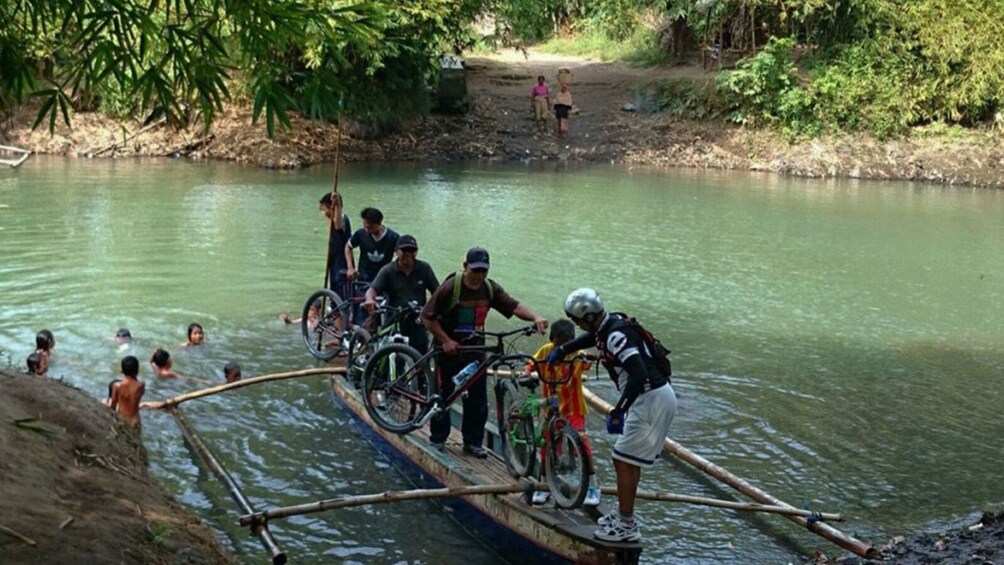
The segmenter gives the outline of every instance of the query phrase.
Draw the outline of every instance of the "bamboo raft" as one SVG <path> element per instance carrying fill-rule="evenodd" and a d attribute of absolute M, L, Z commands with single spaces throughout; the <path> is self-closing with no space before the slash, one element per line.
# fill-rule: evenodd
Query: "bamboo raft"
<path fill-rule="evenodd" d="M 642 550 L 641 543 L 608 543 L 592 538 L 596 517 L 602 512 L 601 508 L 565 510 L 550 506 L 532 506 L 525 502 L 524 495 L 533 490 L 545 490 L 549 487 L 528 480 L 514 481 L 508 474 L 498 451 L 499 441 L 493 425 L 489 422 L 485 446 L 491 450 L 488 458 L 483 460 L 463 456 L 460 443 L 448 442 L 444 453 L 431 448 L 425 428 L 403 436 L 386 432 L 370 421 L 358 392 L 345 379 L 345 367 L 333 366 L 268 375 L 198 390 L 161 401 L 145 403 L 143 408 L 168 410 L 178 424 L 189 448 L 229 491 L 241 513 L 239 521 L 260 539 L 275 565 L 283 565 L 287 558 L 268 530 L 268 520 L 347 507 L 423 499 L 439 499 L 462 528 L 490 549 L 504 548 L 505 558 L 509 562 L 558 563 L 637 563 Z M 336 404 L 349 413 L 357 430 L 390 459 L 396 468 L 416 486 L 418 490 L 352 495 L 300 505 L 256 511 L 238 485 L 183 416 L 178 405 L 184 402 L 266 382 L 327 375 Z M 749 512 L 777 513 L 849 551 L 873 559 L 880 553 L 873 547 L 841 532 L 825 522 L 843 520 L 843 515 L 796 509 L 666 438 L 665 451 L 757 501 L 751 503 L 639 490 L 638 499 L 686 503 Z M 610 409 L 610 405 L 585 388 L 587 401 L 602 413 Z M 605 487 L 600 490 L 612 501 L 616 500 L 616 488 Z M 454 428 L 459 426 L 459 409 L 452 410 Z"/>
<path fill-rule="evenodd" d="M 20 156 L 13 159 L 9 159 L 4 157 L 0 157 L 0 163 L 7 165 L 13 168 L 17 168 L 27 160 L 31 156 L 31 151 L 15 147 L 0 145 L 0 152 L 7 153 L 14 153 Z"/>

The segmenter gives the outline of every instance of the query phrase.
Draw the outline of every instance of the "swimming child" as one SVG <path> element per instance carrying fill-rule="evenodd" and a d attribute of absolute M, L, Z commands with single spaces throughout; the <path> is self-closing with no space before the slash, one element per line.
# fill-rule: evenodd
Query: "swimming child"
<path fill-rule="evenodd" d="M 241 367 L 237 363 L 233 362 L 228 362 L 223 369 L 224 373 L 224 377 L 227 383 L 232 383 L 241 380 Z"/>
<path fill-rule="evenodd" d="M 575 358 L 581 352 L 575 352 L 566 357 L 567 361 L 552 365 L 545 362 L 552 350 L 572 340 L 575 336 L 575 326 L 570 320 L 562 319 L 552 323 L 549 335 L 549 342 L 540 347 L 534 355 L 538 366 L 545 379 L 555 381 L 568 379 L 554 390 L 554 386 L 543 381 L 542 394 L 546 398 L 553 394 L 557 394 L 559 405 L 559 412 L 580 435 L 587 455 L 592 461 L 592 450 L 586 434 L 585 419 L 588 410 L 583 392 L 583 373 L 590 368 L 590 362 Z M 600 491 L 595 485 L 589 487 L 583 504 L 587 506 L 595 506 L 599 505 Z M 543 504 L 548 498 L 547 491 L 539 491 L 534 493 L 532 500 L 533 504 Z M 528 363 L 523 372 L 523 377 L 530 376 L 534 363 Z M 594 471 L 589 469 L 590 475 Z"/>
<path fill-rule="evenodd" d="M 131 332 L 126 328 L 121 328 L 116 332 L 115 339 L 116 343 L 122 344 L 132 342 L 132 337 Z"/>
<path fill-rule="evenodd" d="M 145 384 L 138 380 L 139 363 L 136 357 L 130 355 L 123 358 L 121 364 L 123 379 L 112 384 L 109 406 L 116 411 L 131 424 L 137 428 L 141 426 L 139 411 L 140 401 L 145 391 Z"/>
<path fill-rule="evenodd" d="M 43 329 L 36 334 L 36 351 L 45 353 L 48 356 L 55 347 L 55 340 L 51 331 L 47 329 Z"/>
<path fill-rule="evenodd" d="M 165 378 L 183 378 L 179 374 L 171 370 L 173 363 L 169 352 L 159 347 L 152 355 L 150 361 L 151 368 L 155 376 Z"/>
<path fill-rule="evenodd" d="M 28 356 L 26 360 L 28 374 L 36 376 L 43 376 L 46 374 L 48 366 L 48 355 L 36 351 Z"/>
<path fill-rule="evenodd" d="M 318 300 L 312 303 L 308 311 L 308 330 L 312 331 L 317 324 L 317 322 L 320 316 L 321 302 L 322 301 Z M 299 324 L 302 322 L 302 318 L 291 319 L 287 312 L 281 312 L 278 316 L 286 325 Z"/>
<path fill-rule="evenodd" d="M 186 347 L 191 347 L 203 345 L 205 335 L 203 327 L 197 323 L 193 323 L 188 326 L 187 333 L 188 341 L 180 345 Z"/>

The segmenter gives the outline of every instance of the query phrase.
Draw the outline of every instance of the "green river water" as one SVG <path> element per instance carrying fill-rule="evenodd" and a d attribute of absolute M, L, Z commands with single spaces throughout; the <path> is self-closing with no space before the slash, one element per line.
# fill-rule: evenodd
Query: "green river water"
<path fill-rule="evenodd" d="M 680 405 L 671 437 L 789 503 L 850 516 L 838 529 L 876 543 L 893 534 L 942 526 L 1004 501 L 1004 192 L 903 183 L 804 180 L 747 174 L 638 170 L 600 166 L 443 166 L 351 164 L 341 172 L 341 187 L 355 226 L 362 206 L 378 206 L 396 231 L 413 234 L 441 278 L 460 266 L 466 248 L 480 244 L 492 251 L 492 276 L 523 302 L 554 320 L 568 291 L 583 285 L 599 289 L 609 308 L 633 314 L 671 346 Z M 17 170 L 0 170 L 0 363 L 21 371 L 37 330 L 49 327 L 58 341 L 49 374 L 102 398 L 123 354 L 110 340 L 118 327 L 128 327 L 137 338 L 127 351 L 140 358 L 149 401 L 194 389 L 192 381 L 155 381 L 145 364 L 155 346 L 172 350 L 177 372 L 222 381 L 222 365 L 237 360 L 249 376 L 314 366 L 293 326 L 284 326 L 275 315 L 285 309 L 297 316 L 307 295 L 322 284 L 327 227 L 315 204 L 332 180 L 331 167 L 281 173 L 228 164 L 163 160 L 95 161 L 34 157 Z M 320 378 L 253 387 L 187 405 L 188 417 L 259 508 L 410 486 L 352 429 Z M 272 524 L 277 541 L 295 562 L 422 563 L 492 562 L 501 559 L 469 538 L 430 502 L 369 507 L 301 517 Z M 782 519 L 677 504 L 641 503 L 646 563 L 786 563 L 834 546 Z M 207 520 L 243 563 L 266 562 L 259 543 L 236 524 L 237 511 L 225 490 L 195 464 L 168 415 L 144 412 L 143 434 L 154 473 L 173 494 Z M 642 475 L 642 488 L 729 498 L 725 490 L 681 465 L 662 462 Z M 597 415 L 589 420 L 602 483 L 611 485 L 610 442 Z M 178 347 L 193 320 L 205 326 L 208 344 L 192 351 Z M 603 379 L 587 384 L 610 401 L 617 394 Z M 496 313 L 490 326 L 513 327 Z M 541 342 L 527 339 L 527 352 Z"/>

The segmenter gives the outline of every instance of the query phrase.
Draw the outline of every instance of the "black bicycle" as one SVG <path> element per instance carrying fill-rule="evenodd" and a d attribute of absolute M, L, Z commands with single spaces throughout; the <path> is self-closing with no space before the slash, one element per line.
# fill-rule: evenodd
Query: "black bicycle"
<path fill-rule="evenodd" d="M 346 331 L 356 326 L 356 317 L 360 306 L 365 300 L 365 293 L 370 283 L 354 281 L 351 287 L 352 296 L 346 300 L 330 289 L 321 289 L 312 294 L 305 303 L 301 319 L 301 331 L 306 348 L 311 355 L 320 360 L 327 361 L 348 352 L 350 345 L 349 339 L 353 333 Z"/>
<path fill-rule="evenodd" d="M 346 360 L 347 373 L 351 381 L 359 386 L 365 367 L 373 353 L 390 344 L 408 344 L 407 337 L 401 333 L 401 323 L 408 318 L 417 319 L 422 307 L 417 301 L 410 301 L 407 305 L 398 307 L 387 306 L 385 297 L 377 296 L 377 308 L 372 311 L 366 321 L 358 325 L 352 325 L 348 330 Z"/>
<path fill-rule="evenodd" d="M 489 355 L 464 382 L 455 387 L 454 392 L 445 398 L 439 394 L 443 380 L 455 375 L 442 375 L 437 361 L 444 352 L 438 345 L 424 355 L 407 345 L 394 343 L 385 346 L 372 354 L 364 369 L 362 387 L 364 404 L 369 415 L 382 429 L 399 434 L 406 434 L 425 425 L 433 416 L 446 410 L 477 382 L 496 369 L 503 366 L 523 367 L 527 362 L 535 362 L 531 356 L 518 353 L 507 353 L 505 338 L 522 335 L 529 336 L 536 332 L 536 327 L 531 325 L 507 332 L 474 332 L 459 345 L 459 353 L 483 352 Z M 493 345 L 466 345 L 470 340 L 483 337 L 495 338 Z"/>

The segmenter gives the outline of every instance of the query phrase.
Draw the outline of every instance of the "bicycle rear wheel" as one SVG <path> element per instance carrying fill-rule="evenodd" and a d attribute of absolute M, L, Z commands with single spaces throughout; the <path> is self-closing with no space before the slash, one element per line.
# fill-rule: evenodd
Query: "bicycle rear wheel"
<path fill-rule="evenodd" d="M 589 458 L 579 433 L 563 418 L 553 418 L 549 424 L 545 450 L 546 468 L 546 480 L 551 490 L 551 494 L 558 507 L 569 509 L 578 508 L 584 500 L 589 486 Z"/>
<path fill-rule="evenodd" d="M 323 289 L 316 292 L 308 299 L 303 308 L 301 324 L 301 331 L 306 348 L 311 355 L 320 360 L 327 361 L 332 359 L 345 351 L 347 346 L 343 338 L 349 321 L 346 315 L 349 304 L 341 299 L 334 291 Z M 312 317 L 312 307 L 316 304 L 318 308 L 316 318 Z"/>
<path fill-rule="evenodd" d="M 527 477 L 535 473 L 537 461 L 533 419 L 532 415 L 522 413 L 521 394 L 512 379 L 500 379 L 495 387 L 497 408 L 497 424 L 507 470 L 515 478 Z"/>
<path fill-rule="evenodd" d="M 421 360 L 421 356 L 415 349 L 403 344 L 390 344 L 373 353 L 366 365 L 363 374 L 363 402 L 370 417 L 383 429 L 398 434 L 405 434 L 417 429 L 418 423 L 433 406 L 429 396 L 429 380 L 426 365 Z"/>

